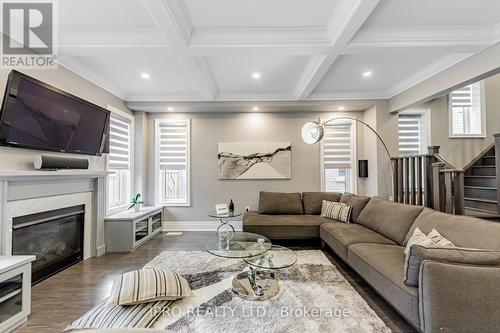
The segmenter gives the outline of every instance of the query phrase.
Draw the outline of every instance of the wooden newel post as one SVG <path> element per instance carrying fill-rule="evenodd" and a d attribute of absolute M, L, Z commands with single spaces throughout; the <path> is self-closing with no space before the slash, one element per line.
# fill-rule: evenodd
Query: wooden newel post
<path fill-rule="evenodd" d="M 445 194 L 446 196 L 445 185 L 444 174 L 439 171 L 445 168 L 445 163 L 441 162 L 437 162 L 432 164 L 432 178 L 433 182 L 432 186 L 433 200 L 433 209 L 440 211 L 445 211 Z"/>
<path fill-rule="evenodd" d="M 424 158 L 424 170 L 425 174 L 424 185 L 425 190 L 424 199 L 424 206 L 436 209 L 438 209 L 434 204 L 433 188 L 434 184 L 433 178 L 434 180 L 433 168 L 432 164 L 436 162 L 435 154 L 439 153 L 440 146 L 428 146 L 428 154 Z"/>
<path fill-rule="evenodd" d="M 454 213 L 457 215 L 464 215 L 465 213 L 464 196 L 464 172 L 458 172 L 455 174 L 454 183 L 454 193 L 455 197 L 454 206 Z"/>

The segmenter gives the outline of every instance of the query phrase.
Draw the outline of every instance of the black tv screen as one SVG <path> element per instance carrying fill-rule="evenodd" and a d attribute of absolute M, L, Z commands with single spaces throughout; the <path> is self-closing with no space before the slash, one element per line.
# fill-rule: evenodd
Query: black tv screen
<path fill-rule="evenodd" d="M 13 70 L 9 77 L 2 105 L 0 124 L 0 145 L 79 154 L 96 155 L 101 155 L 105 150 L 109 129 L 109 120 L 110 112 L 105 109 Z"/>

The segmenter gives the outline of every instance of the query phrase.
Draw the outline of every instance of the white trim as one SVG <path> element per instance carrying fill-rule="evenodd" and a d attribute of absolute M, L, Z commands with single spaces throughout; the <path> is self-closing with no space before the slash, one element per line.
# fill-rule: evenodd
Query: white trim
<path fill-rule="evenodd" d="M 154 169 L 154 193 L 155 191 L 154 204 L 157 205 L 162 205 L 166 207 L 187 207 L 191 206 L 191 136 L 191 118 L 179 119 L 175 119 L 155 118 L 154 127 L 154 158 L 155 162 Z M 160 201 L 160 192 L 159 183 L 160 177 L 159 175 L 160 171 L 159 167 L 160 163 L 159 153 L 160 149 L 159 130 L 159 124 L 167 122 L 186 122 L 187 141 L 186 154 L 186 167 L 187 177 L 186 175 L 187 187 L 186 191 L 187 193 L 187 203 L 181 203 L 169 204 Z"/>
<path fill-rule="evenodd" d="M 346 119 L 346 120 L 340 119 L 338 124 L 346 123 L 345 124 L 349 123 L 351 126 L 351 152 L 350 150 L 351 158 L 351 177 L 350 182 L 351 192 L 357 194 L 357 173 L 358 168 L 357 165 L 357 121 L 353 120 Z M 324 164 L 324 148 L 323 139 L 320 142 L 320 185 L 321 191 L 325 191 L 325 182 L 324 175 L 325 171 Z M 321 124 L 331 118 L 320 118 L 319 121 Z M 333 123 L 336 124 L 335 120 Z"/>
<path fill-rule="evenodd" d="M 177 231 L 215 231 L 220 224 L 219 220 L 215 220 L 203 221 L 162 221 L 162 232 Z M 242 221 L 231 221 L 230 224 L 234 227 L 236 231 L 242 231 Z"/>
<path fill-rule="evenodd" d="M 129 177 L 128 181 L 129 191 L 128 196 L 131 198 L 135 193 L 135 167 L 134 163 L 135 159 L 135 117 L 131 114 L 113 106 L 108 104 L 106 108 L 110 111 L 112 116 L 119 118 L 129 123 L 129 136 L 130 134 L 129 143 Z M 121 205 L 113 207 L 109 207 L 109 200 L 107 200 L 106 214 L 111 215 L 127 209 L 129 205 L 125 203 Z M 109 160 L 109 156 L 106 156 L 106 171 L 109 171 L 108 164 Z M 107 186 L 107 190 L 109 191 L 109 186 Z M 108 198 L 108 193 L 106 193 L 106 197 Z"/>
<path fill-rule="evenodd" d="M 448 133 L 449 133 L 448 137 L 451 139 L 482 139 L 486 138 L 486 85 L 484 80 L 479 81 L 480 89 L 480 99 L 481 133 L 479 134 L 453 134 L 453 127 L 451 95 L 453 91 L 449 92 L 447 96 L 448 110 Z M 471 83 L 471 85 L 475 83 Z"/>
<path fill-rule="evenodd" d="M 101 245 L 97 247 L 96 256 L 98 257 L 105 254 L 106 252 L 106 245 Z"/>

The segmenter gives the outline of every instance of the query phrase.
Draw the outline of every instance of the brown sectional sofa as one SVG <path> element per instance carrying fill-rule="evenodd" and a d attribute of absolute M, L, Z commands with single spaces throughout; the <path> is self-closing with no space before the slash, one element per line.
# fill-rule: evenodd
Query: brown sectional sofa
<path fill-rule="evenodd" d="M 359 274 L 386 300 L 417 329 L 424 332 L 441 332 L 441 328 L 448 328 L 450 332 L 500 332 L 500 266 L 445 262 L 438 260 L 424 260 L 421 265 L 418 288 L 404 284 L 404 250 L 409 238 L 417 227 L 427 234 L 434 228 L 459 247 L 500 251 L 500 224 L 470 217 L 450 215 L 418 206 L 399 204 L 376 197 L 372 198 L 348 194 L 315 192 L 295 193 L 284 198 L 277 193 L 260 192 L 259 212 L 247 212 L 243 219 L 243 230 L 264 235 L 271 239 L 320 239 Z M 345 202 L 353 207 L 350 224 L 320 217 L 322 200 Z M 272 207 L 276 199 L 279 207 Z M 300 197 L 302 206 L 300 211 Z"/>

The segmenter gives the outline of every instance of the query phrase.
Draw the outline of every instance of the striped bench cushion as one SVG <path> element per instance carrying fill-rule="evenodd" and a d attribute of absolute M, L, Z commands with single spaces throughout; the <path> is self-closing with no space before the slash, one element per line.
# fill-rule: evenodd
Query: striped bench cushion
<path fill-rule="evenodd" d="M 151 328 L 160 315 L 165 312 L 173 301 L 159 301 L 127 306 L 118 305 L 112 306 L 105 301 L 89 311 L 80 318 L 75 321 L 65 328 L 66 331 L 85 329 L 90 329 L 133 328 Z"/>
<path fill-rule="evenodd" d="M 349 223 L 351 217 L 352 207 L 344 203 L 334 202 L 323 200 L 322 204 L 321 215 L 323 217 L 340 221 L 342 222 Z"/>
<path fill-rule="evenodd" d="M 174 300 L 193 295 L 188 283 L 184 278 L 175 272 L 159 269 L 142 269 L 124 273 L 119 277 L 114 280 L 109 301 L 109 305 L 129 305 L 162 300 Z"/>

